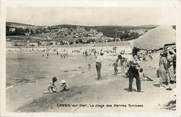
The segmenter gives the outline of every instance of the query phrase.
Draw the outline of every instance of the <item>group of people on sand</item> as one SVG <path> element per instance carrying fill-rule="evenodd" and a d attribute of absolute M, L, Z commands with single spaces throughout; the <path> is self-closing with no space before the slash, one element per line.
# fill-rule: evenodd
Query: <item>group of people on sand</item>
<path fill-rule="evenodd" d="M 153 59 L 151 51 L 147 51 L 145 55 L 142 53 L 143 56 L 140 56 L 140 51 L 138 48 L 134 47 L 133 47 L 132 51 L 132 55 L 131 59 L 129 59 L 123 56 L 125 54 L 122 52 L 118 55 L 116 59 L 113 63 L 114 72 L 114 76 L 118 74 L 118 66 L 121 66 L 122 71 L 120 71 L 124 74 L 125 74 L 129 81 L 128 90 L 128 91 L 132 92 L 133 88 L 132 87 L 134 79 L 136 80 L 137 93 L 138 92 L 142 92 L 141 85 L 141 81 L 154 81 L 144 73 L 144 69 L 141 67 L 140 63 L 141 61 L 145 61 L 144 58 L 146 55 L 151 60 Z M 160 87 L 167 86 L 169 86 L 169 83 L 175 83 L 176 81 L 176 49 L 170 50 L 168 52 L 168 50 L 164 48 L 162 52 L 160 54 L 159 67 L 157 71 L 157 75 L 160 79 Z M 100 80 L 101 78 L 101 74 L 102 64 L 104 57 L 104 51 L 100 50 L 102 51 L 94 51 L 94 54 L 96 58 L 95 63 L 95 65 L 97 73 L 97 79 Z M 53 77 L 51 82 L 49 86 L 48 87 L 48 91 L 51 92 L 57 92 L 57 88 L 56 87 L 55 82 L 57 82 L 57 78 L 55 77 Z M 62 87 L 60 91 L 64 91 L 69 90 L 69 89 L 65 81 L 63 80 L 61 80 L 61 87 Z M 88 56 L 89 55 L 87 51 L 86 50 L 83 54 L 86 56 Z M 90 69 L 91 68 L 91 64 L 88 64 L 88 68 Z M 173 69 L 173 75 L 172 72 L 172 67 Z"/>
<path fill-rule="evenodd" d="M 136 79 L 136 82 L 137 92 L 142 92 L 141 86 L 141 82 L 142 80 L 147 81 L 153 81 L 152 79 L 145 74 L 143 69 L 140 64 L 141 59 L 140 58 L 138 52 L 141 50 L 137 49 L 139 48 L 133 47 L 132 52 L 132 59 L 130 60 L 129 61 L 127 65 L 128 65 L 128 71 L 127 69 L 126 76 L 128 77 L 129 81 L 128 91 L 132 92 L 133 88 L 132 90 L 132 86 L 134 78 Z"/>
<path fill-rule="evenodd" d="M 140 72 L 143 72 L 143 68 L 141 71 L 140 67 L 140 66 L 138 62 L 137 56 L 136 54 L 135 56 L 133 51 L 133 59 L 129 61 L 124 57 L 121 55 L 124 53 L 120 53 L 117 58 L 115 62 L 113 64 L 114 70 L 114 74 L 117 75 L 118 71 L 118 65 L 120 61 L 120 65 L 124 67 L 128 67 L 127 71 L 127 75 L 129 79 L 129 91 L 132 91 L 132 86 L 134 77 L 136 79 L 137 91 L 140 92 L 141 92 L 141 84 L 139 72 L 140 69 Z M 103 52 L 99 52 L 101 53 L 97 56 L 96 57 L 96 64 L 97 78 L 98 80 L 101 79 L 101 70 L 103 58 L 104 53 Z"/>
<path fill-rule="evenodd" d="M 159 67 L 157 71 L 157 75 L 160 79 L 160 87 L 164 87 L 168 89 L 170 89 L 169 84 L 177 83 L 176 82 L 176 49 L 169 49 L 169 50 L 166 48 L 165 47 L 161 53 L 160 52 Z"/>
<path fill-rule="evenodd" d="M 69 90 L 69 88 L 65 80 L 61 80 L 60 83 L 60 85 L 58 89 L 56 82 L 57 84 L 58 80 L 57 77 L 53 77 L 50 82 L 48 86 L 48 91 L 49 93 L 53 93 L 67 91 Z M 45 90 L 45 92 L 46 92 L 46 91 Z"/>
<path fill-rule="evenodd" d="M 140 65 L 140 61 L 145 61 L 144 59 L 140 59 L 139 52 L 139 48 L 138 50 L 135 46 L 132 50 L 132 58 L 133 59 L 129 60 L 123 56 L 121 56 L 125 53 L 120 53 L 117 58 L 113 64 L 114 70 L 114 74 L 117 75 L 118 73 L 118 68 L 119 64 L 122 68 L 122 72 L 125 71 L 125 73 L 129 80 L 129 85 L 128 89 L 131 93 L 132 89 L 132 85 L 135 77 L 136 81 L 137 92 L 141 92 L 141 82 L 142 80 L 147 81 L 153 81 L 150 77 L 145 74 L 143 69 Z M 171 83 L 175 83 L 176 81 L 176 49 L 173 49 L 168 51 L 167 49 L 163 49 L 163 52 L 160 53 L 159 68 L 157 72 L 157 74 L 160 78 L 160 87 L 162 87 L 164 85 L 168 86 L 170 82 Z M 97 56 L 96 57 L 96 64 L 97 78 L 98 80 L 101 79 L 101 70 L 103 58 L 104 53 L 103 52 L 99 52 L 101 53 Z M 143 56 L 146 57 L 147 55 L 151 62 L 153 58 L 151 54 L 153 53 L 151 51 L 147 51 L 147 54 Z M 169 57 L 168 55 L 169 53 Z M 173 73 L 171 72 L 173 71 Z M 173 70 L 172 69 L 173 67 Z"/>

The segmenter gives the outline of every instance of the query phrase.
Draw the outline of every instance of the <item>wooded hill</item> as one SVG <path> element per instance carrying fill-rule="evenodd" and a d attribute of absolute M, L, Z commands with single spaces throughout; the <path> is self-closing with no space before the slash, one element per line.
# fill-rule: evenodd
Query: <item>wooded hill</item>
<path fill-rule="evenodd" d="M 158 26 L 154 25 L 150 25 L 132 26 L 115 26 L 117 25 L 112 26 L 106 25 L 108 26 L 88 26 L 76 25 L 64 24 L 60 25 L 44 26 L 38 26 L 27 24 L 18 23 L 12 22 L 6 22 L 6 35 L 9 36 L 19 36 L 23 35 L 27 36 L 36 36 L 40 37 L 44 35 L 45 35 L 51 39 L 63 39 L 68 37 L 69 39 L 72 38 L 72 39 L 77 38 L 82 38 L 91 37 L 100 38 L 104 37 L 115 38 L 119 38 L 120 40 L 124 40 L 124 41 L 133 39 L 137 38 L 141 35 L 149 30 L 154 28 Z"/>

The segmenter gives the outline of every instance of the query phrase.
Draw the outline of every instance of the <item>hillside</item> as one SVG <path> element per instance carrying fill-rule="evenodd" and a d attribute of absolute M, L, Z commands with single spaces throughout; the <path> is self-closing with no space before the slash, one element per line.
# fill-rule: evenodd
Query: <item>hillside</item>
<path fill-rule="evenodd" d="M 139 37 L 149 30 L 154 28 L 158 26 L 153 25 L 133 26 L 108 26 L 110 25 L 104 26 L 88 26 L 74 25 L 64 24 L 60 25 L 44 26 L 38 26 L 27 24 L 18 23 L 12 22 L 6 22 L 6 34 L 9 38 L 11 40 L 15 40 L 20 36 L 27 36 L 32 38 L 32 40 L 34 39 L 51 40 L 68 41 L 68 43 L 81 43 L 100 42 L 105 42 L 120 41 L 125 41 L 135 39 Z M 15 37 L 17 38 L 12 38 Z"/>

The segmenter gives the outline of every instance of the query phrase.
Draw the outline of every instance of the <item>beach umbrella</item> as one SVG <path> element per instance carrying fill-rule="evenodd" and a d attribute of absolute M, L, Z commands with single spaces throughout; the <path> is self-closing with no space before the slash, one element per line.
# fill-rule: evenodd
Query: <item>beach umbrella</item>
<path fill-rule="evenodd" d="M 175 43 L 176 41 L 176 33 L 174 29 L 173 30 L 172 26 L 159 26 L 157 27 L 153 29 L 152 29 L 133 41 L 133 46 L 143 49 L 158 49 L 163 47 L 165 45 L 163 44 Z"/>

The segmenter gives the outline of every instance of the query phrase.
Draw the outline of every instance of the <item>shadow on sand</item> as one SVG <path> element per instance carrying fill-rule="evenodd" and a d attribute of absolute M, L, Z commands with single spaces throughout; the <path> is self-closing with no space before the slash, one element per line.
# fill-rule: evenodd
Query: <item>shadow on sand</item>
<path fill-rule="evenodd" d="M 129 88 L 124 88 L 125 91 L 130 92 L 137 92 L 137 90 L 136 89 L 132 89 L 132 91 L 129 90 Z"/>
<path fill-rule="evenodd" d="M 160 84 L 152 84 L 156 87 L 160 87 Z"/>

